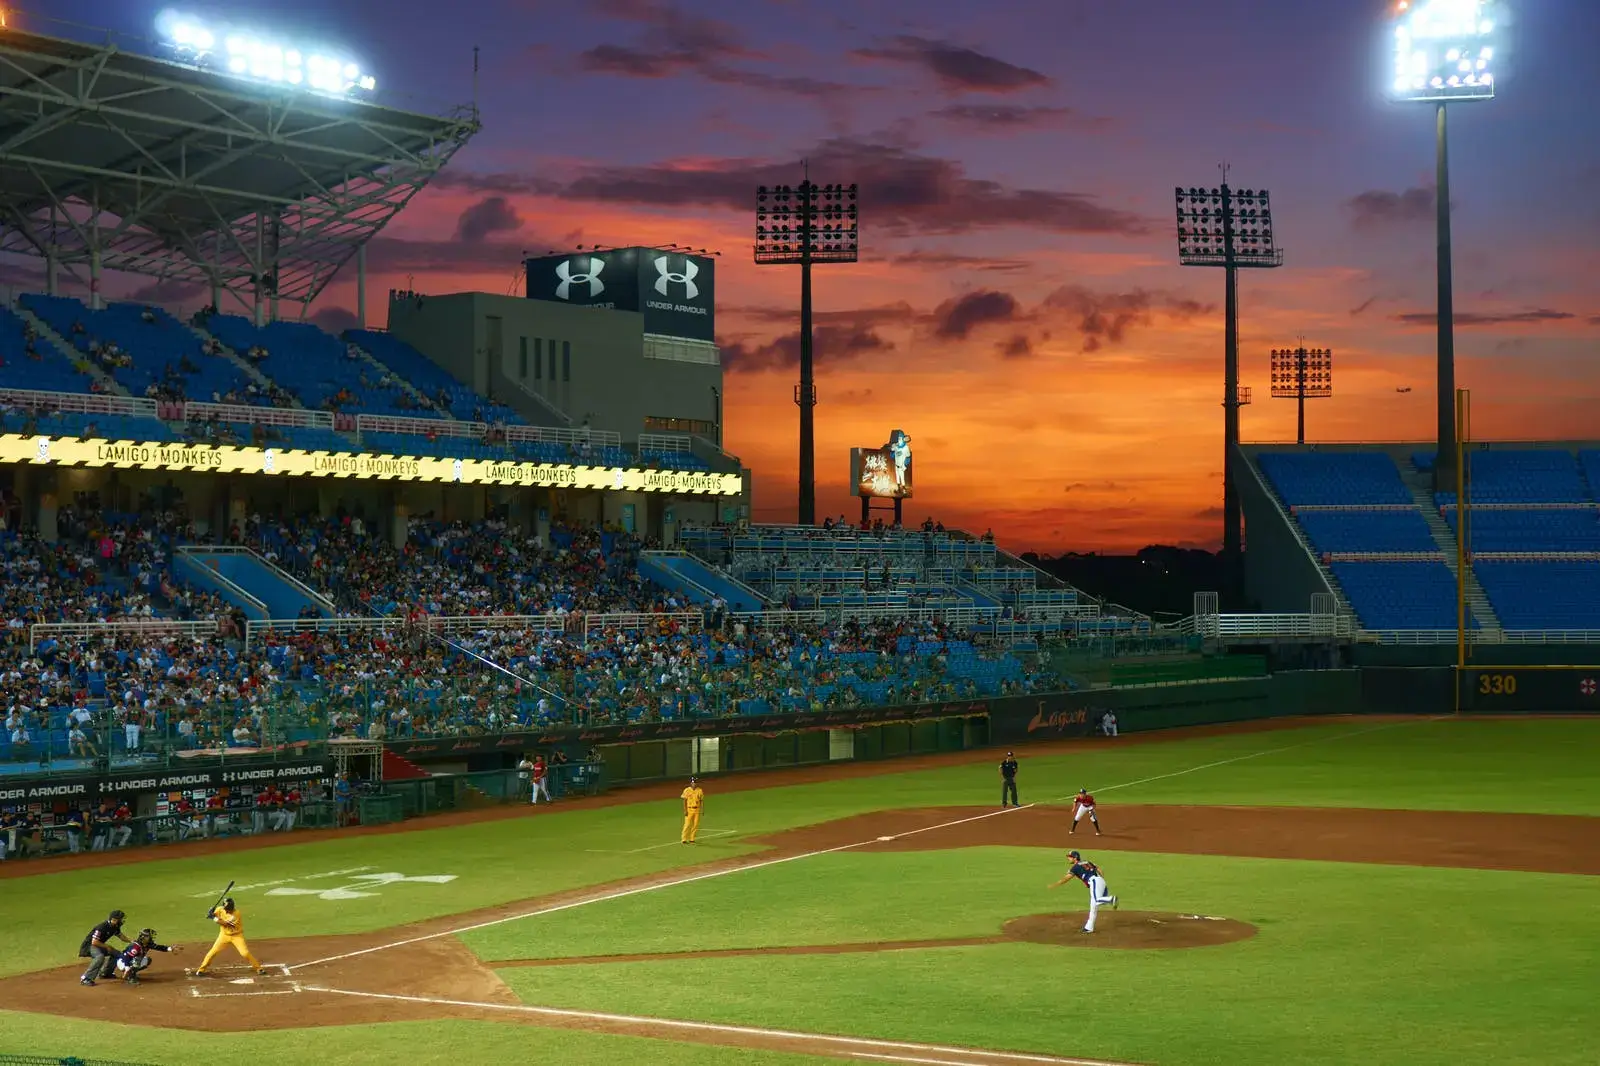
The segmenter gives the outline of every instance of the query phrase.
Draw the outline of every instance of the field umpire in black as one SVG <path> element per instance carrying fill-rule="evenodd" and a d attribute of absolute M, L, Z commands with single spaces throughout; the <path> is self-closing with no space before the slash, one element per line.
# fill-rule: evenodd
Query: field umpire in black
<path fill-rule="evenodd" d="M 113 910 L 107 919 L 93 927 L 80 946 L 79 956 L 91 959 L 79 982 L 86 986 L 94 986 L 97 978 L 114 976 L 115 961 L 121 951 L 110 946 L 113 938 L 122 941 L 124 945 L 131 943 L 122 931 L 125 914 L 120 910 Z"/>
<path fill-rule="evenodd" d="M 1008 751 L 999 768 L 1002 779 L 1002 809 L 1009 805 L 1020 806 L 1016 782 L 1018 764 L 1013 752 Z"/>

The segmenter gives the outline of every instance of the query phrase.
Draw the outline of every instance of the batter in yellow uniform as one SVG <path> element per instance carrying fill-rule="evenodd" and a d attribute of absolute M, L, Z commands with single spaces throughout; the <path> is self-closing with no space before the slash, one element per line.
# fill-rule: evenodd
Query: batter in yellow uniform
<path fill-rule="evenodd" d="M 684 806 L 684 819 L 680 843 L 695 844 L 704 800 L 704 791 L 692 777 L 689 784 L 681 794 Z"/>
<path fill-rule="evenodd" d="M 257 974 L 261 973 L 261 964 L 251 952 L 243 935 L 242 914 L 236 907 L 232 897 L 223 900 L 221 908 L 210 911 L 208 917 L 219 925 L 219 932 L 215 942 L 195 971 L 196 975 L 204 975 L 214 958 L 227 946 L 232 946 L 252 967 Z"/>

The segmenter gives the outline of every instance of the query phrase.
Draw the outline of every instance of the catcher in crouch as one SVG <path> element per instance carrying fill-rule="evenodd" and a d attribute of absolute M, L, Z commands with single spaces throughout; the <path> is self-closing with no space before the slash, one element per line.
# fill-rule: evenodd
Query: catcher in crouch
<path fill-rule="evenodd" d="M 155 941 L 156 931 L 150 928 L 144 928 L 137 936 L 135 940 L 118 955 L 115 966 L 117 976 L 129 984 L 137 985 L 141 983 L 139 974 L 151 964 L 150 952 L 165 952 L 181 951 L 181 947 L 161 945 Z"/>
<path fill-rule="evenodd" d="M 236 908 L 234 900 L 230 897 L 223 900 L 220 908 L 212 908 L 206 916 L 220 927 L 217 939 L 204 957 L 198 968 L 194 971 L 195 975 L 205 975 L 214 958 L 226 947 L 230 946 L 251 965 L 255 973 L 261 973 L 262 968 L 258 959 L 251 953 L 243 934 L 242 913 Z"/>

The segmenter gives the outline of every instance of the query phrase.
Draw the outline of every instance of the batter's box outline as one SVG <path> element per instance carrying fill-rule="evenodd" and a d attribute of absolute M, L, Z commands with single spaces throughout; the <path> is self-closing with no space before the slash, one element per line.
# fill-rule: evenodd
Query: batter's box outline
<path fill-rule="evenodd" d="M 287 985 L 279 984 L 269 987 L 230 991 L 208 990 L 199 985 L 190 986 L 189 991 L 192 998 L 234 998 L 299 994 L 303 989 L 299 982 L 290 981 Z"/>

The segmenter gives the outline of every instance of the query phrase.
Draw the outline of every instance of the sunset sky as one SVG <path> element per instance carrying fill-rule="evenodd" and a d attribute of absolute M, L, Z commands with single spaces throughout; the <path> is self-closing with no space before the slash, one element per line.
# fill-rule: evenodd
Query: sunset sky
<path fill-rule="evenodd" d="M 906 428 L 917 447 L 917 494 L 906 514 L 994 532 L 1013 550 L 1130 550 L 1155 541 L 1213 546 L 1220 536 L 1222 273 L 1176 265 L 1172 188 L 1215 183 L 1224 158 L 1236 187 L 1270 188 L 1285 268 L 1241 275 L 1242 380 L 1257 396 L 1243 414 L 1245 440 L 1293 440 L 1295 404 L 1267 399 L 1268 351 L 1297 339 L 1336 351 L 1335 397 L 1309 405 L 1312 440 L 1421 439 L 1433 430 L 1434 179 L 1431 108 L 1384 102 L 1383 3 L 1148 0 L 1133 2 L 790 0 L 473 0 L 281 0 L 181 6 L 199 17 L 272 14 L 260 24 L 354 47 L 398 106 L 437 110 L 471 97 L 471 47 L 482 45 L 482 133 L 372 247 L 370 307 L 411 278 L 422 292 L 508 291 L 522 255 L 584 244 L 678 243 L 720 250 L 717 317 L 727 373 L 726 445 L 756 471 L 756 519 L 794 518 L 797 270 L 751 264 L 754 186 L 798 179 L 803 156 L 817 181 L 861 184 L 863 262 L 816 272 L 819 512 L 856 512 L 847 492 L 847 450 Z M 1452 109 L 1458 382 L 1473 389 L 1478 436 L 1600 437 L 1600 123 L 1594 118 L 1600 7 L 1591 0 L 1529 0 L 1509 5 L 1498 101 Z M 145 33 L 161 7 L 143 0 L 48 0 L 60 18 Z M 352 278 L 341 277 L 318 305 L 328 322 L 353 305 Z"/>

